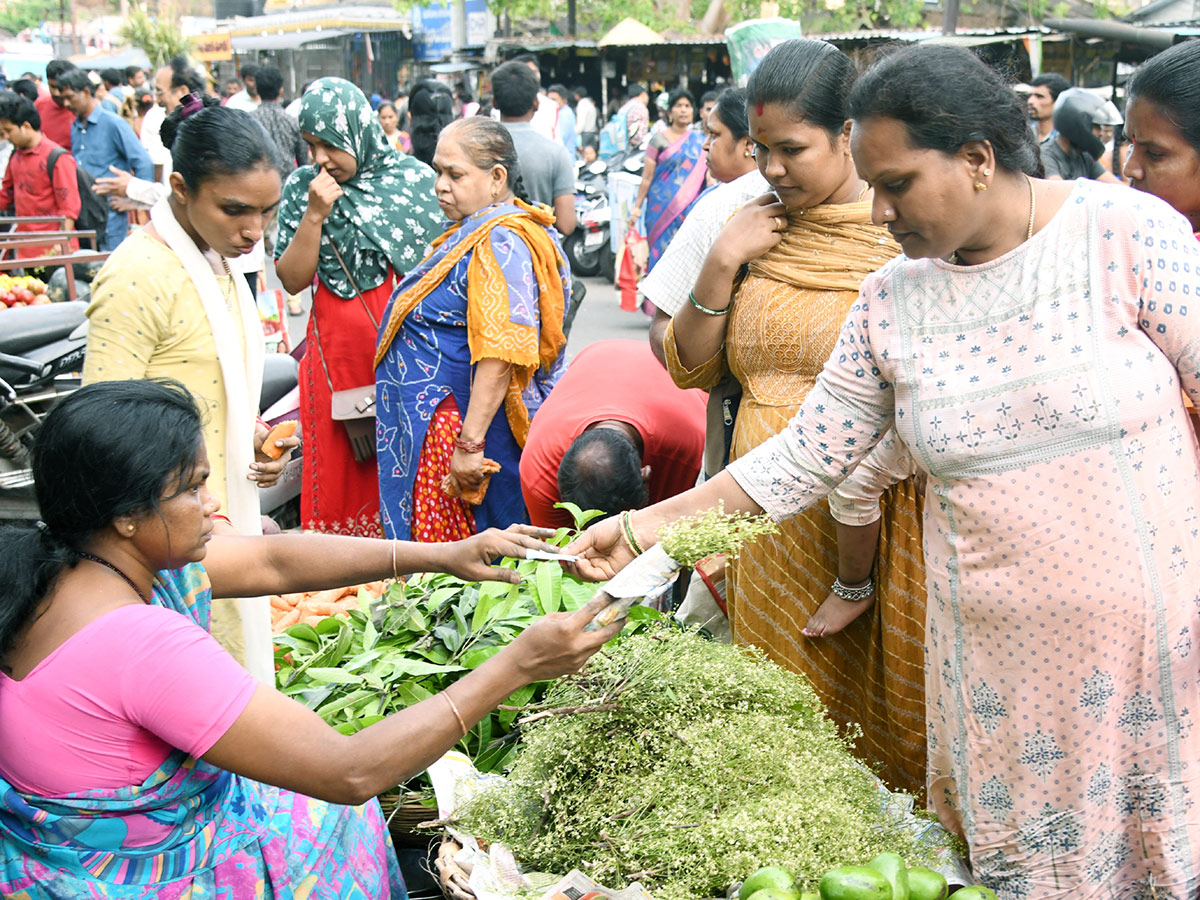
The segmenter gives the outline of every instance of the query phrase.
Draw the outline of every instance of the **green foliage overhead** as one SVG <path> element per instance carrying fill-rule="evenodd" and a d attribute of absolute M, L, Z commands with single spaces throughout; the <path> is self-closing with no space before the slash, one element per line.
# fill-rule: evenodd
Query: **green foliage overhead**
<path fill-rule="evenodd" d="M 184 36 L 178 27 L 170 21 L 152 19 L 139 7 L 131 7 L 127 22 L 121 27 L 120 36 L 130 44 L 144 51 L 155 68 L 164 65 L 173 57 L 179 55 L 185 56 L 192 50 L 193 42 Z"/>
<path fill-rule="evenodd" d="M 6 0 L 0 7 L 0 29 L 15 34 L 27 28 L 39 26 L 42 22 L 51 19 L 58 19 L 59 3 L 45 0 Z M 11 78 L 20 73 L 8 73 Z"/>
<path fill-rule="evenodd" d="M 923 26 L 924 0 L 779 0 L 779 16 L 800 20 L 805 34 L 833 31 L 848 31 L 863 28 L 914 28 Z M 695 32 L 710 5 L 709 0 L 625 0 L 621 3 L 611 3 L 606 0 L 576 0 L 577 30 L 580 35 L 599 37 L 624 18 L 631 17 L 658 31 Z M 528 21 L 547 21 L 562 26 L 567 16 L 568 0 L 488 0 L 490 10 L 501 18 L 507 13 L 513 23 Z M 731 23 L 761 17 L 762 9 L 760 0 L 723 0 Z"/>

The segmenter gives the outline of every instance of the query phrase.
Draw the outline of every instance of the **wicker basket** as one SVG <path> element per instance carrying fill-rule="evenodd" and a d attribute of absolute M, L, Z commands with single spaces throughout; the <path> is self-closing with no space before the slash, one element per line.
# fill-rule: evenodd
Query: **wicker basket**
<path fill-rule="evenodd" d="M 437 828 L 418 828 L 423 823 L 430 822 L 437 819 L 438 815 L 436 808 L 430 808 L 408 798 L 412 795 L 402 795 L 396 792 L 378 796 L 378 798 L 394 844 L 398 846 L 424 848 L 440 838 L 442 832 Z"/>

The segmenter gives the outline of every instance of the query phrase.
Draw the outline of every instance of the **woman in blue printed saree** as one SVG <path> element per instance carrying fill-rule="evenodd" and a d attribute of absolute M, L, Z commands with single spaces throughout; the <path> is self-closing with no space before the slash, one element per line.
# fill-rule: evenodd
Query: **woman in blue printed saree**
<path fill-rule="evenodd" d="M 382 522 L 386 536 L 423 542 L 460 539 L 483 529 L 527 520 L 519 478 L 519 460 L 531 419 L 564 369 L 562 321 L 571 278 L 547 207 L 534 207 L 521 200 L 515 149 L 505 127 L 487 118 L 474 117 L 457 121 L 441 132 L 434 160 L 438 201 L 451 224 L 422 263 L 410 272 L 398 288 L 385 315 L 376 354 L 377 434 Z"/>
<path fill-rule="evenodd" d="M 705 186 L 705 176 L 707 171 L 704 134 L 690 128 L 696 111 L 694 97 L 685 89 L 678 89 L 669 96 L 668 127 L 653 136 L 647 148 L 641 181 L 629 225 L 636 226 L 644 208 L 643 232 L 649 244 L 648 271 L 652 270 Z"/>
<path fill-rule="evenodd" d="M 545 617 L 485 665 L 437 696 L 346 737 L 299 704 L 253 679 L 206 632 L 212 594 L 246 596 L 318 588 L 429 569 L 453 572 L 465 579 L 514 580 L 514 573 L 491 568 L 489 560 L 545 546 L 535 537 L 549 533 L 524 526 L 441 547 L 326 535 L 213 536 L 211 516 L 220 506 L 205 485 L 209 467 L 197 404 L 177 382 L 137 380 L 90 384 L 59 404 L 44 422 L 32 464 L 43 523 L 0 529 L 0 735 L 0 897 L 59 900 L 258 900 L 313 897 L 364 900 L 408 897 L 375 795 L 419 772 L 457 742 L 491 708 L 525 683 L 573 671 L 612 633 L 582 631 L 600 603 L 570 616 Z"/>

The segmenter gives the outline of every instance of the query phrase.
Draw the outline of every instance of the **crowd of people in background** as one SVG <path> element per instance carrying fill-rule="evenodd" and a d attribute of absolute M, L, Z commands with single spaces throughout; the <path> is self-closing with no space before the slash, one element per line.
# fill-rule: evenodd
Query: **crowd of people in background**
<path fill-rule="evenodd" d="M 771 515 L 783 524 L 732 561 L 704 560 L 687 595 L 703 622 L 808 677 L 835 720 L 864 726 L 856 751 L 893 785 L 924 796 L 945 826 L 964 840 L 975 876 L 1005 898 L 1193 897 L 1200 888 L 1200 837 L 1188 797 L 1200 789 L 1194 672 L 1200 456 L 1182 392 L 1200 401 L 1200 335 L 1188 314 L 1200 261 L 1200 41 L 1177 46 L 1143 63 L 1127 86 L 1124 108 L 1046 73 L 1021 94 L 966 49 L 928 44 L 896 51 L 862 72 L 833 44 L 800 38 L 773 47 L 741 89 L 632 84 L 603 112 L 585 89 L 547 80 L 534 56 L 517 56 L 490 71 L 481 91 L 424 78 L 387 98 L 334 76 L 315 79 L 287 98 L 279 69 L 247 66 L 219 88 L 181 57 L 158 69 L 88 72 L 63 59 L 0 94 L 0 133 L 10 147 L 0 205 L 91 226 L 109 257 L 92 286 L 83 388 L 52 414 L 35 469 L 44 527 L 0 535 L 0 568 L 21 590 L 0 616 L 0 726 L 38 740 L 34 756 L 0 752 L 0 894 L 59 880 L 66 896 L 91 895 L 96 853 L 130 859 L 121 876 L 153 893 L 168 859 L 181 879 L 202 868 L 214 895 L 268 870 L 316 872 L 344 896 L 404 896 L 377 810 L 330 806 L 421 767 L 524 682 L 574 669 L 610 635 L 583 636 L 584 615 L 534 626 L 523 665 L 506 650 L 434 710 L 435 697 L 377 726 L 400 751 L 359 735 L 348 746 L 366 758 L 353 785 L 327 774 L 316 754 L 274 767 L 254 761 L 280 721 L 324 749 L 328 730 L 227 664 L 229 653 L 263 683 L 273 677 L 269 623 L 256 594 L 396 575 L 419 566 L 485 578 L 490 558 L 540 546 L 534 525 L 565 525 L 559 500 L 609 513 L 567 548 L 585 578 L 608 578 L 656 541 L 659 525 L 713 507 Z M 576 168 L 633 151 L 646 156 L 627 226 L 649 244 L 639 292 L 652 316 L 648 342 L 597 342 L 568 362 L 564 324 L 574 285 L 562 243 L 576 228 Z M 36 692 L 39 668 L 71 681 L 96 663 L 58 638 L 98 615 L 58 593 L 63 585 L 106 597 L 102 612 L 144 602 L 187 614 L 190 627 L 134 614 L 112 653 L 158 684 L 155 634 L 204 645 L 170 676 L 222 682 L 193 704 L 210 727 L 161 728 L 155 715 L 124 721 L 125 698 L 84 711 Z M 272 445 L 256 404 L 264 357 L 256 301 L 268 252 L 287 295 L 311 297 L 299 382 L 300 434 Z M 263 564 L 258 489 L 275 481 L 303 437 L 302 529 Z M 59 849 L 54 873 L 28 847 L 49 806 L 63 835 L 115 809 L 135 823 Z M 258 841 L 180 848 L 173 816 L 262 835 Z M 97 761 L 45 770 L 34 759 L 79 759 L 78 735 L 104 732 L 123 772 Z M 77 478 L 55 478 L 72 446 L 89 455 Z M 136 455 L 117 452 L 122 429 L 146 437 Z"/>

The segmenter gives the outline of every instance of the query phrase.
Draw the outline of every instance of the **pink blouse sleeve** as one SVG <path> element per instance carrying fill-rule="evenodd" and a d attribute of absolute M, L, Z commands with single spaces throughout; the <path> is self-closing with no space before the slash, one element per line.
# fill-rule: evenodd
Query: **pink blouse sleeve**
<path fill-rule="evenodd" d="M 128 657 L 122 661 L 120 695 L 127 718 L 168 744 L 197 757 L 207 752 L 233 723 L 249 703 L 258 683 L 201 627 L 173 610 L 150 606 L 128 622 L 127 645 Z"/>

